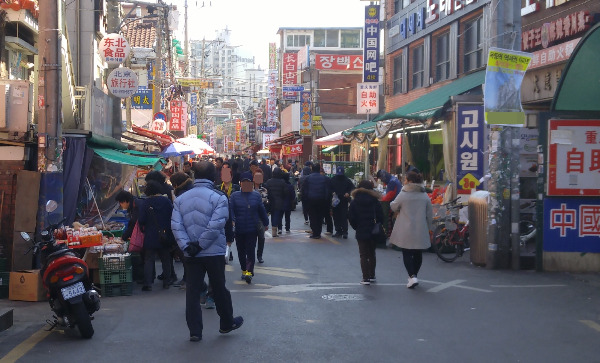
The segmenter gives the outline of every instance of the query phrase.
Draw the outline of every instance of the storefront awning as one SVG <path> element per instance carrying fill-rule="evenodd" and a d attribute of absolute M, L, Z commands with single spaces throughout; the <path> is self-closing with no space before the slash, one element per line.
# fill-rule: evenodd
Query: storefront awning
<path fill-rule="evenodd" d="M 342 133 L 344 131 L 341 131 L 315 140 L 315 145 L 324 146 L 338 145 L 343 143 L 344 141 Z"/>
<path fill-rule="evenodd" d="M 278 138 L 272 140 L 268 145 L 269 149 L 280 149 L 282 145 L 286 145 L 295 144 L 298 139 L 302 139 L 298 131 L 293 131 L 281 136 Z"/>
<path fill-rule="evenodd" d="M 483 84 L 485 80 L 485 71 L 479 71 L 456 80 L 446 85 L 432 91 L 407 104 L 392 111 L 376 117 L 373 121 L 374 122 L 392 119 L 404 119 L 425 120 L 439 117 L 443 111 L 444 105 L 450 101 L 450 97 L 464 93 Z"/>
<path fill-rule="evenodd" d="M 119 150 L 107 147 L 104 147 L 88 143 L 88 146 L 99 156 L 111 162 L 128 165 L 137 166 L 152 166 L 159 165 L 159 161 L 163 160 L 160 156 L 155 155 L 132 150 Z"/>

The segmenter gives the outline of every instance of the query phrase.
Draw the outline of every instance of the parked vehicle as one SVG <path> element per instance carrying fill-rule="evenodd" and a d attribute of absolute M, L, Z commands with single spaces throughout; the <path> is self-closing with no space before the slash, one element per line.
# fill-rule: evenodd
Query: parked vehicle
<path fill-rule="evenodd" d="M 57 325 L 73 328 L 77 327 L 82 337 L 88 339 L 93 336 L 94 330 L 91 321 L 93 319 L 92 314 L 100 309 L 100 297 L 89 277 L 88 265 L 74 253 L 64 244 L 58 244 L 54 236 L 54 231 L 65 221 L 63 220 L 58 223 L 49 225 L 46 229 L 41 232 L 39 237 L 33 240 L 25 231 L 20 233 L 24 240 L 32 242 L 32 246 L 27 252 L 33 251 L 34 255 L 41 254 L 41 270 L 44 286 L 47 290 L 50 306 L 55 315 L 53 321 L 47 321 L 51 326 L 49 330 L 54 329 Z M 49 201 L 46 206 L 46 211 L 50 213 L 56 209 L 57 205 L 55 201 Z"/>
<path fill-rule="evenodd" d="M 469 237 L 469 230 L 468 223 L 459 223 L 459 210 L 465 206 L 460 204 L 446 206 L 445 218 L 439 222 L 433 233 L 433 238 L 432 245 L 436 253 L 440 259 L 446 262 L 452 262 L 463 255 L 464 252 L 470 250 Z M 456 200 L 451 202 L 456 204 Z"/>

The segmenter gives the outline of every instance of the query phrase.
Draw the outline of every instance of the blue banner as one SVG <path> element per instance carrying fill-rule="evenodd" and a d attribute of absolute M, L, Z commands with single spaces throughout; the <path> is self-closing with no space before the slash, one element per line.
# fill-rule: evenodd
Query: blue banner
<path fill-rule="evenodd" d="M 470 194 L 472 189 L 482 189 L 479 180 L 483 177 L 484 171 L 484 121 L 484 110 L 483 105 L 474 105 L 458 104 L 457 109 L 457 174 L 457 192 L 460 194 Z"/>
<path fill-rule="evenodd" d="M 379 27 L 380 5 L 367 5 L 365 9 L 364 42 L 363 47 L 364 47 L 363 56 L 364 61 L 363 72 L 363 82 L 379 82 L 379 54 L 380 32 Z"/>
<path fill-rule="evenodd" d="M 191 107 L 190 116 L 190 126 L 196 126 L 197 124 L 197 94 L 195 93 L 191 93 L 190 98 L 190 109 Z"/>
<path fill-rule="evenodd" d="M 153 90 L 149 89 L 140 89 L 138 88 L 137 92 L 131 96 L 131 101 L 132 109 L 152 109 L 153 99 L 152 101 L 153 95 Z"/>
<path fill-rule="evenodd" d="M 555 252 L 569 252 L 600 253 L 600 199 L 596 198 L 578 198 L 574 197 L 570 198 L 562 197 L 558 198 L 546 197 L 544 200 L 544 220 L 543 227 L 544 251 Z"/>

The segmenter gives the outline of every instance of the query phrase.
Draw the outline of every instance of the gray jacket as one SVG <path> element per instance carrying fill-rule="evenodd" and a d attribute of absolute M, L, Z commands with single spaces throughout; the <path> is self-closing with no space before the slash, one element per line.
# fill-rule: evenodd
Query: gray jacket
<path fill-rule="evenodd" d="M 431 245 L 429 231 L 431 230 L 433 217 L 431 201 L 423 187 L 417 184 L 407 183 L 402 189 L 396 198 L 391 202 L 390 207 L 391 210 L 398 213 L 396 220 L 390 239 L 390 243 L 402 248 L 409 249 L 428 249 Z"/>

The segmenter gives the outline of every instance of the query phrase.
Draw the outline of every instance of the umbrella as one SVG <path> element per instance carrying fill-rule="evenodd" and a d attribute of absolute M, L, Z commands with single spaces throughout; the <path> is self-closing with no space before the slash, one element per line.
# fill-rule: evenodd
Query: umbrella
<path fill-rule="evenodd" d="M 215 151 L 211 146 L 204 141 L 194 137 L 184 137 L 186 138 L 181 138 L 176 141 L 188 146 L 192 148 L 194 154 L 199 155 L 213 154 Z"/>
<path fill-rule="evenodd" d="M 180 156 L 194 153 L 194 151 L 192 147 L 181 143 L 179 142 L 173 142 L 162 151 L 159 155 L 163 157 L 167 157 Z"/>

